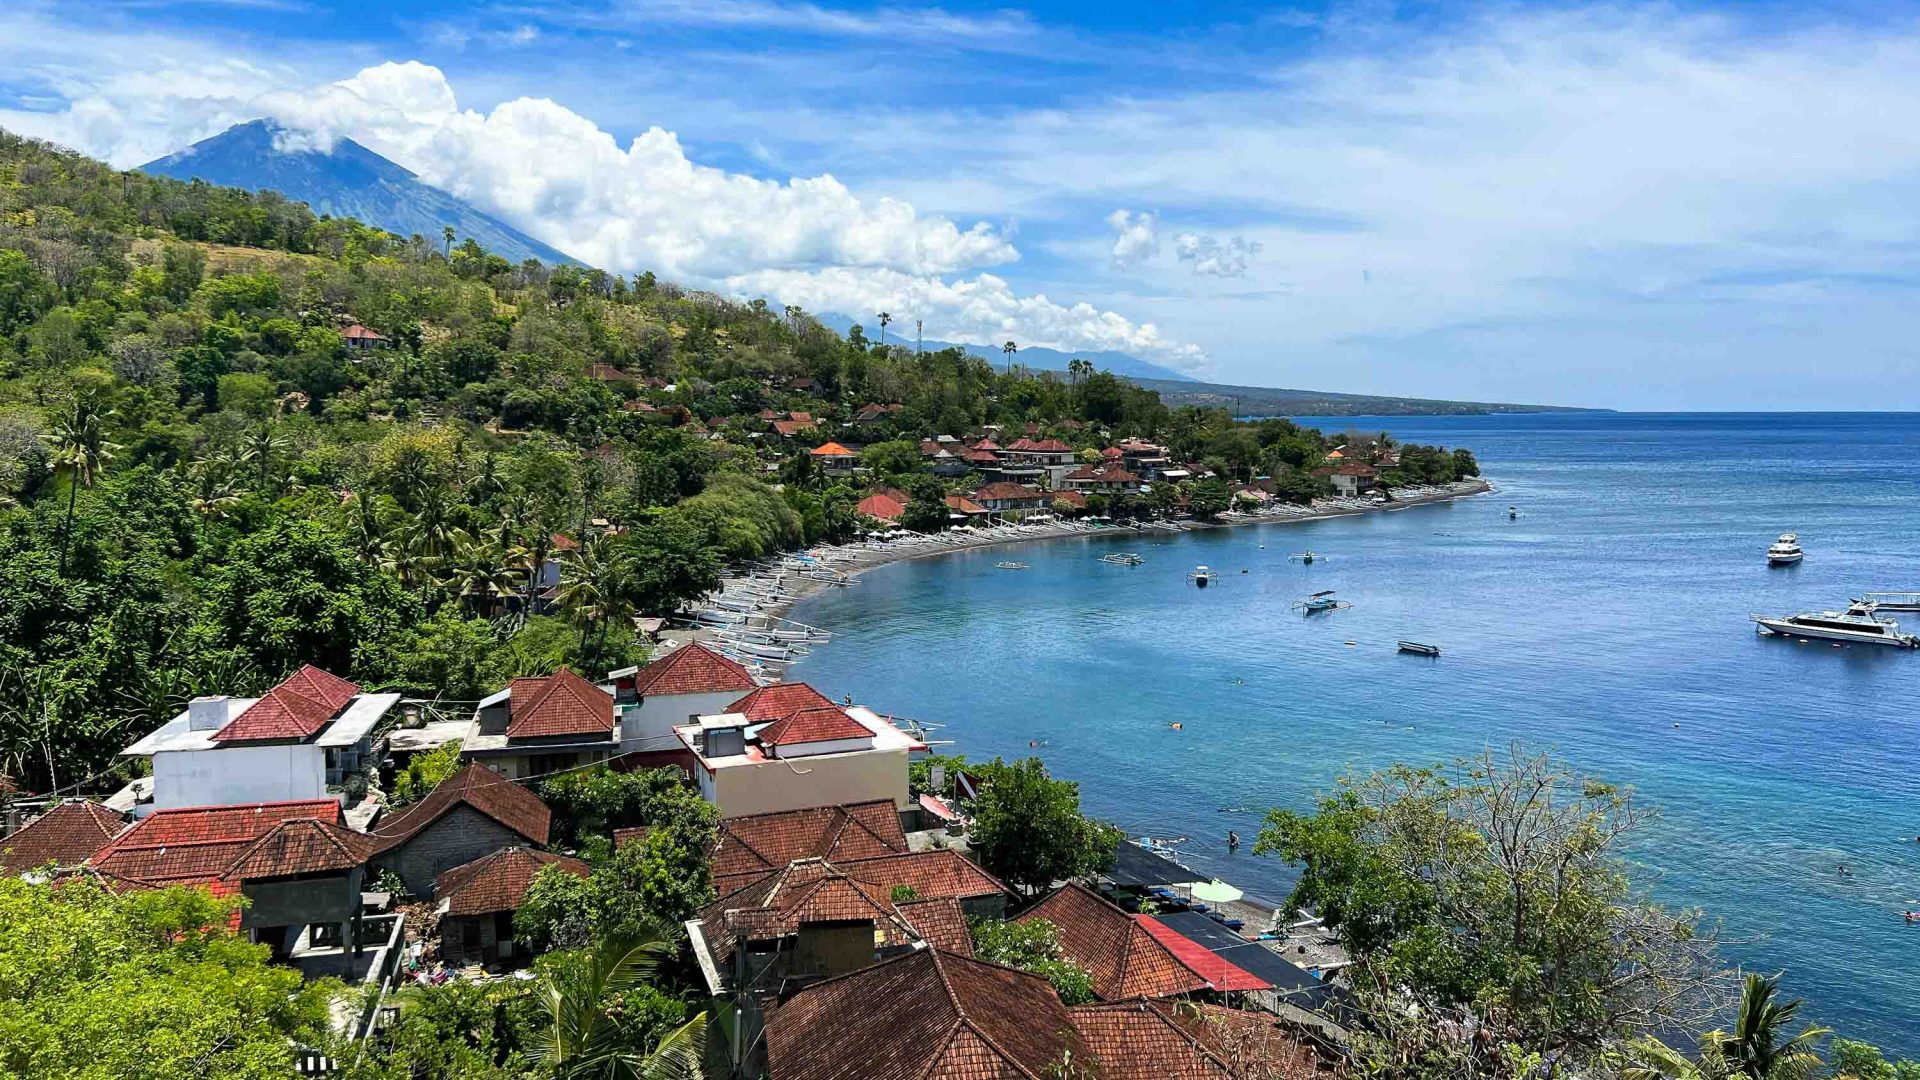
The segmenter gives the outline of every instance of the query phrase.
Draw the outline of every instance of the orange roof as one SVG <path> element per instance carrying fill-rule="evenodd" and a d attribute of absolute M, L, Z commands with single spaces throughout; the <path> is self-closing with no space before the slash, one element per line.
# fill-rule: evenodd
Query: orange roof
<path fill-rule="evenodd" d="M 948 495 L 945 500 L 947 507 L 964 514 L 976 514 L 989 513 L 986 509 L 970 499 L 961 495 Z"/>
<path fill-rule="evenodd" d="M 314 819 L 338 826 L 343 822 L 339 802 L 329 799 L 158 810 L 118 836 L 88 861 L 90 866 L 119 877 L 161 885 L 206 882 L 219 878 L 251 844 L 281 823 L 301 819 Z"/>
<path fill-rule="evenodd" d="M 509 723 L 506 732 L 509 738 L 573 735 L 604 736 L 612 732 L 614 724 L 613 697 L 569 669 L 563 668 L 543 679 L 515 679 L 509 699 Z"/>
<path fill-rule="evenodd" d="M 1056 926 L 1060 950 L 1091 973 L 1094 993 L 1103 1000 L 1116 1001 L 1139 997 L 1167 997 L 1208 988 L 1205 980 L 1185 965 L 1129 914 L 1078 884 L 1068 884 L 1023 913 L 1015 921 L 1042 919 Z"/>
<path fill-rule="evenodd" d="M 292 876 L 311 873 L 342 872 L 366 864 L 374 853 L 376 841 L 371 837 L 322 820 L 304 818 L 283 821 L 267 831 L 238 855 L 221 873 L 222 878 L 234 881 Z"/>
<path fill-rule="evenodd" d="M 358 686 L 309 664 L 302 667 L 251 705 L 232 721 L 210 737 L 217 742 L 300 740 L 311 737 L 327 724 L 360 690 Z"/>
<path fill-rule="evenodd" d="M 813 456 L 847 457 L 854 456 L 854 452 L 834 441 L 830 441 L 810 451 Z"/>
<path fill-rule="evenodd" d="M 759 685 L 743 666 L 695 641 L 684 645 L 647 664 L 635 675 L 634 688 L 639 696 L 752 691 Z"/>
<path fill-rule="evenodd" d="M 902 502 L 888 495 L 875 494 L 862 499 L 856 506 L 857 513 L 883 521 L 896 521 L 904 514 L 906 507 Z"/>
<path fill-rule="evenodd" d="M 837 706 L 828 704 L 800 708 L 758 732 L 758 739 L 762 746 L 772 747 L 843 740 L 871 739 L 874 733 Z"/>
<path fill-rule="evenodd" d="M 82 801 L 58 805 L 0 840 L 0 872 L 18 873 L 48 865 L 71 866 L 83 863 L 129 826 L 125 819 L 95 803 Z"/>
<path fill-rule="evenodd" d="M 590 875 L 590 866 L 581 860 L 521 847 L 509 847 L 445 871 L 435 880 L 434 895 L 446 915 L 465 916 L 517 911 L 535 876 L 548 865 L 558 865 L 565 872 L 584 879 Z"/>

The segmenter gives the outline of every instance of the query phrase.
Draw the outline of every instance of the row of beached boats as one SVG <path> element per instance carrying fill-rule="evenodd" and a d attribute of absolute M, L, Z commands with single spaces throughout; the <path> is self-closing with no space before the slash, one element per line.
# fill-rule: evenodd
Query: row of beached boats
<path fill-rule="evenodd" d="M 792 620 L 775 613 L 801 598 L 803 589 L 848 587 L 858 580 L 814 554 L 790 554 L 745 564 L 736 573 L 722 579 L 721 587 L 687 615 L 687 623 L 707 632 L 711 645 L 764 679 L 777 676 L 778 670 L 809 654 L 811 646 L 827 642 L 831 632 Z"/>

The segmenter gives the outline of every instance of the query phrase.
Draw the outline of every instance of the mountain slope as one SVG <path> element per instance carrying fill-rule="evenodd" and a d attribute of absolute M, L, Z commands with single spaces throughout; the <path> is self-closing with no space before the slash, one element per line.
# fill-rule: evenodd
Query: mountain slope
<path fill-rule="evenodd" d="M 1016 354 L 1015 362 L 1034 370 L 1065 372 L 1069 361 L 1076 358 L 1088 360 L 1097 368 L 1131 378 L 1192 382 L 1192 377 L 1122 352 L 1100 351 L 1064 352 L 1048 348 L 1022 346 Z M 923 345 L 929 352 L 955 346 L 1000 366 L 1006 359 L 998 344 L 957 343 L 927 338 Z M 844 336 L 857 321 L 838 313 L 827 313 L 815 316 L 820 323 Z M 912 345 L 913 341 L 910 329 L 903 333 L 896 327 L 890 327 L 889 341 Z M 870 340 L 878 340 L 878 324 L 870 320 L 859 323 Z"/>
<path fill-rule="evenodd" d="M 444 226 L 454 227 L 458 243 L 470 237 L 490 252 L 516 263 L 533 257 L 551 265 L 578 261 L 452 196 L 418 180 L 414 174 L 349 139 L 339 139 L 331 153 L 282 150 L 275 146 L 276 126 L 264 119 L 245 123 L 141 167 L 142 171 L 185 180 L 199 179 L 216 184 L 254 190 L 269 189 L 309 205 L 317 214 L 356 218 L 404 237 L 417 233 L 439 246 Z"/>

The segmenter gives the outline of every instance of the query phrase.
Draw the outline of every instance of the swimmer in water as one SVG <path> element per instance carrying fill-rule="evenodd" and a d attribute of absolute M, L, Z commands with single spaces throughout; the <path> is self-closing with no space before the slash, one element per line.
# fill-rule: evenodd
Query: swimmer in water
<path fill-rule="evenodd" d="M 1240 844 L 1240 839 L 1235 831 L 1230 830 L 1227 837 L 1227 845 L 1230 851 L 1236 851 Z"/>

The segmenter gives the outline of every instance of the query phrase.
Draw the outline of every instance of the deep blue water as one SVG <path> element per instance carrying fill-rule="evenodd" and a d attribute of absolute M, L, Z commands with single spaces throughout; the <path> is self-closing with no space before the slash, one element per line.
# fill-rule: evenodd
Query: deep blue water
<path fill-rule="evenodd" d="M 1138 834 L 1188 837 L 1187 860 L 1267 897 L 1284 897 L 1292 876 L 1279 861 L 1224 850 L 1229 827 L 1250 841 L 1266 806 L 1305 807 L 1341 773 L 1402 761 L 1425 765 L 1517 739 L 1636 789 L 1664 814 L 1633 850 L 1660 898 L 1723 918 L 1730 956 L 1759 971 L 1787 971 L 1787 989 L 1842 1033 L 1920 1056 L 1920 931 L 1899 914 L 1920 906 L 1919 653 L 1866 646 L 1837 648 L 1756 637 L 1747 614 L 1837 606 L 1860 591 L 1920 588 L 1920 414 L 1587 414 L 1315 420 L 1474 449 L 1497 493 L 1447 504 L 1305 524 L 1032 544 L 1017 549 L 1029 572 L 996 571 L 1002 547 L 886 566 L 803 605 L 794 616 L 839 632 L 789 676 L 928 722 L 972 757 L 1039 753 L 1055 774 L 1081 781 L 1085 808 Z M 1799 567 L 1769 570 L 1761 554 L 1776 534 L 1798 530 L 1809 556 Z M 1354 608 L 1306 620 L 1288 610 L 1289 601 L 1331 587 Z M 1399 637 L 1441 644 L 1440 660 L 1397 655 Z M 1199 562 L 1225 574 L 1213 589 L 1195 590 L 1185 576 Z M 1095 560 L 1108 550 L 1139 550 L 1146 564 L 1122 569 Z M 1305 547 L 1329 557 L 1307 568 L 1285 557 Z"/>

